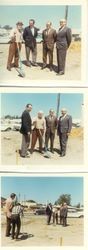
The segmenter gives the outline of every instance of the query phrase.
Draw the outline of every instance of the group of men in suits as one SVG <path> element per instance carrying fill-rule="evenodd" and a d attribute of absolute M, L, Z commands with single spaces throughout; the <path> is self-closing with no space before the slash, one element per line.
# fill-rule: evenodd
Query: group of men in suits
<path fill-rule="evenodd" d="M 53 222 L 54 226 L 56 224 L 58 225 L 59 224 L 65 227 L 67 226 L 67 221 L 68 207 L 66 202 L 65 202 L 59 206 L 61 207 L 59 208 L 55 206 L 51 206 L 53 205 L 51 203 L 47 204 L 46 210 L 47 220 L 47 225 L 50 225 L 51 221 L 52 217 L 53 218 Z M 59 222 L 58 218 L 59 219 L 60 217 L 60 224 Z"/>
<path fill-rule="evenodd" d="M 72 118 L 71 116 L 67 114 L 67 110 L 64 107 L 61 111 L 61 115 L 58 120 L 53 109 L 50 109 L 49 111 L 49 115 L 45 117 L 42 111 L 39 111 L 36 117 L 32 120 L 30 114 L 30 113 L 32 109 L 32 104 L 27 104 L 25 109 L 22 115 L 21 119 L 22 119 L 20 132 L 22 133 L 22 140 L 21 153 L 21 157 L 30 157 L 29 150 L 29 144 L 32 144 L 31 145 L 30 148 L 30 153 L 32 154 L 34 150 L 37 140 L 38 138 L 39 142 L 39 152 L 43 154 L 44 152 L 43 146 L 45 145 L 46 150 L 49 150 L 49 139 L 50 141 L 50 149 L 51 153 L 54 153 L 54 142 L 56 129 L 57 129 L 57 133 L 59 137 L 60 147 L 60 156 L 62 157 L 66 155 L 66 150 L 68 137 L 71 131 L 72 125 Z M 30 143 L 30 135 L 32 135 L 32 138 Z M 44 138 L 45 136 L 45 140 Z"/>
<path fill-rule="evenodd" d="M 61 19 L 63 20 L 60 20 L 60 27 L 57 33 L 53 27 L 51 22 L 47 22 L 46 24 L 46 28 L 44 29 L 42 33 L 43 53 L 43 61 L 42 70 L 46 68 L 47 66 L 47 55 L 49 58 L 49 65 L 50 71 L 54 70 L 53 65 L 53 58 L 54 44 L 56 43 L 57 64 L 57 74 L 62 75 L 65 73 L 65 65 L 67 49 L 69 48 L 71 41 L 72 36 L 71 35 L 71 29 L 67 27 L 67 23 L 65 19 Z M 34 66 L 38 66 L 37 61 L 37 46 L 36 37 L 37 39 L 39 29 L 35 27 L 35 20 L 30 18 L 29 22 L 29 26 L 25 27 L 23 33 L 23 38 L 25 43 L 26 61 L 26 65 L 29 67 Z M 7 65 L 7 68 L 10 72 L 11 70 L 13 57 L 14 59 L 14 66 L 18 68 L 19 51 L 21 51 L 22 41 L 22 31 L 23 23 L 19 21 L 16 25 L 16 29 L 11 30 L 10 42 L 9 53 Z M 32 54 L 32 60 L 30 63 L 30 51 Z"/>

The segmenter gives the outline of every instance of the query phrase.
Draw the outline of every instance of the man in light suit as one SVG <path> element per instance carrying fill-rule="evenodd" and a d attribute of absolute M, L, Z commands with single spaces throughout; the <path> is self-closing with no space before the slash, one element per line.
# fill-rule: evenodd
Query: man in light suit
<path fill-rule="evenodd" d="M 51 72 L 53 69 L 53 56 L 54 44 L 56 40 L 56 30 L 52 28 L 52 24 L 53 23 L 49 22 L 46 24 L 46 28 L 47 29 L 43 30 L 42 36 L 43 40 L 43 64 L 42 69 L 46 68 L 47 66 L 47 54 L 49 57 L 49 67 Z"/>
<path fill-rule="evenodd" d="M 60 153 L 61 157 L 65 156 L 66 152 L 66 149 L 68 137 L 71 131 L 72 125 L 72 118 L 71 116 L 67 114 L 67 111 L 64 107 L 61 111 L 61 115 L 59 119 L 57 127 L 57 131 L 59 136 L 60 146 Z"/>
<path fill-rule="evenodd" d="M 46 124 L 46 129 L 45 140 L 46 148 L 48 148 L 48 143 L 50 138 L 50 150 L 53 154 L 54 152 L 54 147 L 53 149 L 54 145 L 55 131 L 55 130 L 57 126 L 57 119 L 55 115 L 54 110 L 50 109 L 49 114 L 46 118 L 45 116 Z"/>
<path fill-rule="evenodd" d="M 26 65 L 30 67 L 32 63 L 33 66 L 37 66 L 36 60 L 37 56 L 37 46 L 36 39 L 38 35 L 38 31 L 39 29 L 34 26 L 35 24 L 35 23 L 34 19 L 30 19 L 29 22 L 29 26 L 25 28 L 23 34 L 23 38 L 25 42 L 26 57 L 27 63 L 26 61 Z M 29 60 L 30 52 L 32 53 L 32 61 L 30 64 Z"/>
<path fill-rule="evenodd" d="M 66 57 L 67 49 L 69 48 L 71 41 L 72 37 L 71 33 L 71 29 L 66 26 L 66 20 L 64 19 L 62 20 L 60 20 L 60 27 L 57 34 L 56 44 L 57 58 L 57 63 L 58 67 L 57 74 L 62 75 L 65 73 L 65 65 Z"/>

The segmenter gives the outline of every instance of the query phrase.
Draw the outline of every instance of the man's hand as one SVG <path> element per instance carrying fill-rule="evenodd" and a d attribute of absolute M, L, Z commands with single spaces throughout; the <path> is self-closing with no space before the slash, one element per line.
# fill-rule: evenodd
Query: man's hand
<path fill-rule="evenodd" d="M 68 137 L 70 134 L 70 132 L 68 132 L 67 135 Z"/>
<path fill-rule="evenodd" d="M 30 132 L 28 132 L 28 135 L 30 135 Z"/>

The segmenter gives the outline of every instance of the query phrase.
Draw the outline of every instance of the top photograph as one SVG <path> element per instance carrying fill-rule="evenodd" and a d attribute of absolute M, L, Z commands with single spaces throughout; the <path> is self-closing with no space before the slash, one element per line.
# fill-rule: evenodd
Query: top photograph
<path fill-rule="evenodd" d="M 30 86 L 32 81 L 49 81 L 51 84 L 51 88 L 54 84 L 55 87 L 55 81 L 61 84 L 66 81 L 73 81 L 73 86 L 77 80 L 79 83 L 82 79 L 81 69 L 82 67 L 82 38 L 83 34 L 82 29 L 82 5 L 67 5 L 62 5 L 11 5 L 0 5 L 0 15 L 1 19 L 0 24 L 0 69 L 1 67 L 0 85 L 14 85 L 19 82 L 19 86 L 24 86 L 24 83 Z"/>

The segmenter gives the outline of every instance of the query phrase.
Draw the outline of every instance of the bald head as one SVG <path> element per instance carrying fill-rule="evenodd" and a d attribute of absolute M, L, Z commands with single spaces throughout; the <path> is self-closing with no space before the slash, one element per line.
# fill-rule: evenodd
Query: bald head
<path fill-rule="evenodd" d="M 55 114 L 54 110 L 52 109 L 49 110 L 49 115 L 52 116 L 56 115 Z"/>
<path fill-rule="evenodd" d="M 60 27 L 62 27 L 66 26 L 67 22 L 66 19 L 61 19 L 60 22 Z"/>
<path fill-rule="evenodd" d="M 65 116 L 63 115 L 67 114 L 67 112 L 66 108 L 62 108 L 61 111 L 62 116 Z"/>
<path fill-rule="evenodd" d="M 40 120 L 43 116 L 43 111 L 39 111 L 38 114 L 38 118 L 40 118 Z"/>
<path fill-rule="evenodd" d="M 46 24 L 46 28 L 49 29 L 51 28 L 52 24 L 51 22 L 47 22 Z"/>

